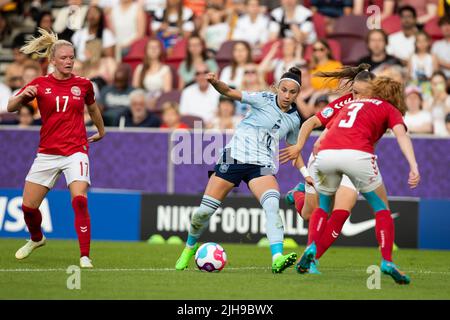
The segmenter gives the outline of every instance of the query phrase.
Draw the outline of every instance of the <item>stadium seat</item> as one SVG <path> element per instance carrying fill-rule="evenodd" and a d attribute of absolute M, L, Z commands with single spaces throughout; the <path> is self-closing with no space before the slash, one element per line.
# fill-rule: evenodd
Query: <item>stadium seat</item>
<path fill-rule="evenodd" d="M 17 113 L 10 113 L 6 112 L 4 113 L 0 113 L 0 123 L 6 124 L 10 124 L 16 122 L 14 121 L 18 120 L 18 116 Z"/>
<path fill-rule="evenodd" d="M 122 58 L 122 63 L 126 63 L 131 66 L 132 71 L 132 75 L 137 65 L 141 64 L 145 55 L 145 47 L 149 39 L 148 37 L 144 37 L 144 38 L 137 40 L 130 46 L 130 50 L 126 56 Z"/>
<path fill-rule="evenodd" d="M 177 90 L 173 90 L 162 94 L 161 95 L 156 102 L 155 106 L 155 110 L 162 110 L 162 105 L 166 102 L 171 101 L 179 103 L 180 101 L 181 95 L 181 91 Z"/>
<path fill-rule="evenodd" d="M 197 116 L 189 115 L 183 115 L 185 116 L 181 116 L 181 122 L 186 124 L 189 128 L 195 128 L 194 123 L 198 121 L 201 122 L 203 128 L 204 122 L 203 124 L 203 119 Z"/>
<path fill-rule="evenodd" d="M 433 41 L 442 39 L 443 37 L 443 35 L 438 23 L 440 17 L 435 17 L 426 23 L 424 27 L 424 31 L 428 34 L 429 34 Z"/>
<path fill-rule="evenodd" d="M 337 36 L 351 36 L 364 39 L 368 31 L 366 22 L 367 18 L 364 16 L 342 16 L 336 19 L 333 32 L 330 36 L 333 38 Z"/>
<path fill-rule="evenodd" d="M 397 15 L 392 15 L 382 20 L 381 26 L 384 31 L 389 35 L 393 33 L 397 32 L 401 30 L 401 21 L 399 16 Z"/>
<path fill-rule="evenodd" d="M 275 58 L 279 58 L 281 59 L 283 55 L 282 52 L 282 45 L 281 47 L 282 40 L 278 39 L 267 42 L 266 45 L 265 43 L 261 50 L 261 56 L 256 60 L 262 61 L 266 56 L 269 52 L 274 43 L 279 42 L 280 42 L 280 46 L 278 51 L 275 56 Z"/>
<path fill-rule="evenodd" d="M 334 39 L 339 42 L 341 49 L 341 57 L 340 61 L 345 65 L 353 65 L 357 64 L 360 58 L 369 54 L 365 40 L 352 37 L 339 37 Z"/>
<path fill-rule="evenodd" d="M 336 60 L 341 61 L 341 47 L 340 43 L 336 40 L 332 39 L 327 39 L 329 45 L 333 55 L 333 58 Z M 308 45 L 305 49 L 304 55 L 304 59 L 308 61 L 311 59 L 313 51 L 312 49 L 312 45 Z"/>
<path fill-rule="evenodd" d="M 220 69 L 229 64 L 231 63 L 232 57 L 233 48 L 236 41 L 232 40 L 228 40 L 230 41 L 225 41 L 221 46 L 217 52 L 216 57 L 216 61 L 219 66 Z"/>
<path fill-rule="evenodd" d="M 327 34 L 326 32 L 326 28 L 325 17 L 321 14 L 317 12 L 313 14 L 312 20 L 318 38 L 326 38 Z"/>

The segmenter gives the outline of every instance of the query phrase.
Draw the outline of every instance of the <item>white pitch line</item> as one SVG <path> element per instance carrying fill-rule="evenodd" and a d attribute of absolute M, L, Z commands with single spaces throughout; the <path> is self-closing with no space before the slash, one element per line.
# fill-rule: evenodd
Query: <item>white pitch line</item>
<path fill-rule="evenodd" d="M 174 268 L 96 268 L 92 269 L 83 269 L 83 271 L 92 272 L 175 272 Z M 0 273 L 28 272 L 66 272 L 68 269 L 60 268 L 37 269 L 27 268 L 17 268 L 15 269 L 0 269 Z M 410 270 L 404 272 L 414 274 L 433 274 L 450 275 L 450 271 L 439 271 L 417 270 Z M 330 268 L 324 267 L 319 270 L 332 272 L 337 271 L 357 273 L 364 273 L 367 271 L 364 269 L 350 269 Z M 237 271 L 244 270 L 271 270 L 267 267 L 230 267 L 225 269 L 228 270 Z M 195 269 L 185 270 L 188 271 L 198 271 Z"/>

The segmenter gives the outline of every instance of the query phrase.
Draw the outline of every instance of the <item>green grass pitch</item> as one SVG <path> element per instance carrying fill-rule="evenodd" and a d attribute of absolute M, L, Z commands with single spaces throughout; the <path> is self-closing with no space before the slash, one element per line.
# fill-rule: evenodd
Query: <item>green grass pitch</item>
<path fill-rule="evenodd" d="M 394 254 L 396 263 L 411 276 L 411 284 L 407 286 L 396 285 L 389 276 L 381 275 L 381 289 L 368 290 L 366 282 L 369 276 L 366 272 L 368 266 L 379 263 L 380 257 L 376 248 L 352 248 L 334 247 L 322 258 L 320 268 L 322 275 L 298 275 L 292 267 L 284 273 L 275 275 L 271 273 L 269 248 L 259 248 L 254 245 L 232 244 L 222 244 L 228 254 L 228 264 L 221 273 L 207 273 L 197 270 L 193 261 L 189 270 L 183 271 L 174 271 L 174 264 L 183 247 L 172 245 L 152 245 L 142 242 L 104 242 L 94 241 L 91 246 L 95 270 L 81 270 L 80 290 L 67 290 L 67 280 L 70 275 L 66 271 L 69 266 L 78 264 L 78 245 L 76 241 L 49 240 L 46 246 L 37 250 L 28 258 L 18 262 L 14 257 L 14 253 L 25 241 L 17 239 L 0 239 L 0 299 L 182 299 L 385 299 L 450 299 L 450 251 L 400 250 Z M 293 250 L 300 254 L 304 247 Z"/>

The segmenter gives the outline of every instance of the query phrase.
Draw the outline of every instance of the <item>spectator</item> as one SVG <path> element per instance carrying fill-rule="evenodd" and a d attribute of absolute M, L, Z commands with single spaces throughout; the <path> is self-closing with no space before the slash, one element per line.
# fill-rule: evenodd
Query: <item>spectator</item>
<path fill-rule="evenodd" d="M 432 115 L 433 119 L 433 126 L 435 135 L 443 136 L 447 135 L 447 131 L 445 125 L 445 120 L 446 114 L 450 112 L 450 97 L 447 93 L 446 88 L 446 78 L 443 72 L 437 71 L 432 75 L 431 80 L 431 89 L 432 95 L 424 105 L 424 109 L 430 111 Z"/>
<path fill-rule="evenodd" d="M 166 49 L 172 47 L 178 38 L 179 37 L 187 37 L 194 31 L 193 14 L 192 10 L 184 6 L 182 0 L 167 0 L 166 9 L 159 9 L 154 12 L 152 19 L 151 29 L 163 43 Z"/>
<path fill-rule="evenodd" d="M 88 6 L 83 4 L 83 0 L 68 0 L 67 5 L 59 10 L 54 23 L 53 24 L 53 30 L 58 34 L 60 39 L 62 39 L 70 41 L 72 36 L 76 30 L 78 30 L 82 28 L 88 10 Z"/>
<path fill-rule="evenodd" d="M 341 68 L 342 66 L 341 62 L 334 60 L 333 57 L 332 52 L 328 43 L 324 38 L 315 42 L 312 47 L 313 48 L 313 52 L 311 64 L 311 70 L 312 78 L 311 82 L 314 89 L 328 89 L 332 90 L 337 88 L 339 85 L 339 80 L 331 80 L 314 76 L 318 72 L 336 71 L 336 70 Z"/>
<path fill-rule="evenodd" d="M 7 112 L 7 107 L 8 101 L 12 94 L 12 92 L 10 88 L 6 85 L 4 83 L 0 82 L 0 114 L 3 113 Z"/>
<path fill-rule="evenodd" d="M 240 40 L 248 42 L 253 48 L 260 48 L 268 41 L 269 37 L 269 21 L 268 17 L 261 13 L 260 0 L 246 0 L 246 9 L 247 13 L 238 18 L 237 24 L 233 33 L 233 40 Z"/>
<path fill-rule="evenodd" d="M 134 88 L 130 85 L 131 69 L 129 65 L 125 64 L 122 64 L 118 66 L 114 75 L 114 80 L 112 85 L 107 85 L 101 90 L 100 95 L 99 104 L 103 110 L 103 116 L 105 125 L 109 126 L 115 123 L 120 114 L 127 110 L 130 104 L 130 95 Z"/>
<path fill-rule="evenodd" d="M 439 0 L 402 0 L 398 1 L 398 6 L 404 6 L 408 5 L 414 7 L 417 13 L 417 23 L 420 25 L 424 25 L 433 18 L 437 16 Z"/>
<path fill-rule="evenodd" d="M 375 13 L 367 10 L 369 6 L 374 5 L 381 9 L 381 13 L 380 20 L 383 20 L 388 17 L 394 14 L 396 4 L 395 0 L 353 0 L 354 3 L 353 8 L 353 14 L 362 16 L 363 15 L 367 15 L 371 16 Z"/>
<path fill-rule="evenodd" d="M 160 127 L 160 122 L 159 118 L 155 116 L 147 110 L 146 103 L 146 92 L 141 89 L 136 89 L 130 93 L 130 109 L 126 110 L 120 118 L 119 121 L 119 127 Z"/>
<path fill-rule="evenodd" d="M 11 29 L 5 14 L 2 12 L 0 12 L 0 50 L 2 46 L 9 43 L 11 34 Z"/>
<path fill-rule="evenodd" d="M 443 16 L 439 21 L 439 25 L 441 29 L 444 39 L 434 42 L 431 52 L 437 57 L 441 69 L 445 74 L 448 80 L 450 77 L 450 16 Z"/>
<path fill-rule="evenodd" d="M 233 48 L 231 65 L 226 66 L 222 71 L 220 76 L 220 80 L 224 82 L 230 86 L 240 89 L 242 84 L 244 68 L 245 65 L 252 62 L 252 56 L 251 49 L 250 45 L 246 42 L 242 41 L 238 41 L 234 44 Z"/>
<path fill-rule="evenodd" d="M 389 37 L 387 51 L 389 54 L 394 56 L 401 60 L 404 65 L 406 65 L 408 60 L 414 52 L 415 46 L 415 35 L 418 30 L 416 25 L 417 23 L 416 19 L 418 17 L 414 8 L 410 6 L 405 6 L 399 9 L 399 13 L 401 20 L 401 24 L 402 30 L 392 34 Z"/>
<path fill-rule="evenodd" d="M 431 39 L 429 35 L 423 31 L 419 31 L 416 35 L 415 48 L 415 52 L 409 60 L 408 65 L 409 76 L 411 80 L 421 82 L 429 80 L 434 71 L 437 71 L 438 67 L 438 62 L 435 56 L 430 53 Z"/>
<path fill-rule="evenodd" d="M 24 66 L 23 73 L 23 77 L 22 75 L 24 85 L 28 84 L 29 83 L 38 77 L 42 75 L 42 69 L 38 63 L 34 61 L 28 61 Z M 34 119 L 40 119 L 40 114 L 36 98 L 35 98 L 28 104 L 32 106 L 34 110 L 33 115 L 34 115 Z"/>
<path fill-rule="evenodd" d="M 40 11 L 38 17 L 37 16 L 36 26 L 33 37 L 39 37 L 40 35 L 38 29 L 41 28 L 49 32 L 53 32 L 52 28 L 54 20 L 51 11 L 47 10 L 42 10 L 44 11 Z"/>
<path fill-rule="evenodd" d="M 398 65 L 392 65 L 385 68 L 378 73 L 377 76 L 382 76 L 390 78 L 405 85 L 406 79 L 408 76 L 406 73 L 404 68 Z"/>
<path fill-rule="evenodd" d="M 115 39 L 113 34 L 105 25 L 105 18 L 102 9 L 97 6 L 91 6 L 88 10 L 85 23 L 85 27 L 75 32 L 71 40 L 76 50 L 76 58 L 83 62 L 86 60 L 85 52 L 86 42 L 95 39 L 100 39 L 102 44 L 101 48 L 105 57 L 115 57 Z"/>
<path fill-rule="evenodd" d="M 100 39 L 95 38 L 86 42 L 84 57 L 87 59 L 83 62 L 82 73 L 85 77 L 90 79 L 97 84 L 100 90 L 107 84 L 111 84 L 113 80 L 115 70 L 117 66 L 116 62 L 113 58 L 109 57 L 102 56 L 102 43 Z"/>
<path fill-rule="evenodd" d="M 206 64 L 211 72 L 218 72 L 218 66 L 214 59 L 209 59 L 207 53 L 205 44 L 201 37 L 197 35 L 192 35 L 188 40 L 187 44 L 186 53 L 186 58 L 181 63 L 178 69 L 179 81 L 179 88 L 182 89 L 186 86 L 192 84 L 195 80 L 195 65 L 202 64 Z"/>
<path fill-rule="evenodd" d="M 203 23 L 201 31 L 201 36 L 205 39 L 206 47 L 213 52 L 217 52 L 220 48 L 223 43 L 227 40 L 230 32 L 230 27 L 222 13 L 221 8 L 216 6 L 209 6 L 203 20 Z"/>
<path fill-rule="evenodd" d="M 147 12 L 151 14 L 154 14 L 155 11 L 160 10 L 164 10 L 166 7 L 166 0 L 138 0 L 138 1 L 143 9 Z"/>
<path fill-rule="evenodd" d="M 450 136 L 450 113 L 447 113 L 445 120 L 447 132 L 447 135 Z"/>
<path fill-rule="evenodd" d="M 368 32 L 366 40 L 367 45 L 369 53 L 369 55 L 361 58 L 358 64 L 364 63 L 371 64 L 371 72 L 377 72 L 378 70 L 390 65 L 401 65 L 401 61 L 395 57 L 390 55 L 386 51 L 386 47 L 388 43 L 388 37 L 384 30 L 380 29 L 373 29 Z"/>
<path fill-rule="evenodd" d="M 412 86 L 410 86 L 405 89 L 405 99 L 407 110 L 404 119 L 406 125 L 410 133 L 433 133 L 433 124 L 432 117 L 430 112 L 422 108 L 423 101 L 420 89 Z"/>
<path fill-rule="evenodd" d="M 27 105 L 23 105 L 19 110 L 18 115 L 18 122 L 17 124 L 19 128 L 26 128 L 36 124 L 34 117 L 34 110 L 32 106 Z"/>
<path fill-rule="evenodd" d="M 281 6 L 275 9 L 271 13 L 271 17 L 272 21 L 269 28 L 270 34 L 270 40 L 287 37 L 293 37 L 302 44 L 312 44 L 316 39 L 316 35 L 314 26 L 311 20 L 313 15 L 312 11 L 305 7 L 297 3 L 297 0 L 281 0 Z"/>
<path fill-rule="evenodd" d="M 226 97 L 220 97 L 218 109 L 217 114 L 207 126 L 208 128 L 213 129 L 225 130 L 229 129 L 234 130 L 242 119 L 242 117 L 236 115 L 236 107 L 233 100 Z"/>
<path fill-rule="evenodd" d="M 146 28 L 144 11 L 140 5 L 132 0 L 120 0 L 119 4 L 112 7 L 109 20 L 111 28 L 115 36 L 116 42 L 116 60 L 120 60 L 122 57 L 126 56 L 129 51 L 131 44 L 137 40 L 144 37 Z"/>
<path fill-rule="evenodd" d="M 282 75 L 286 72 L 292 67 L 296 66 L 298 67 L 306 64 L 306 61 L 302 58 L 303 48 L 301 44 L 297 42 L 294 38 L 287 37 L 282 39 L 281 43 L 278 41 L 273 44 L 270 50 L 263 60 L 260 65 L 260 69 L 264 72 L 273 72 L 275 82 L 278 82 Z M 279 50 L 280 44 L 282 45 L 282 58 L 274 58 Z"/>
<path fill-rule="evenodd" d="M 250 64 L 245 65 L 243 78 L 241 90 L 243 91 L 252 92 L 264 91 L 267 87 L 266 83 L 264 79 L 264 72 L 260 69 L 259 69 L 257 65 L 253 63 L 248 63 Z M 234 103 L 236 107 L 235 114 L 239 116 L 245 116 L 250 109 L 251 106 L 240 101 L 235 101 Z"/>
<path fill-rule="evenodd" d="M 210 122 L 213 118 L 218 106 L 219 96 L 218 92 L 212 87 L 206 79 L 206 75 L 209 71 L 206 65 L 204 64 L 195 66 L 196 74 L 196 82 L 182 91 L 180 102 L 180 115 L 191 115 L 201 117 L 205 123 Z"/>
<path fill-rule="evenodd" d="M 333 31 L 335 20 L 337 18 L 344 15 L 351 15 L 353 10 L 353 0 L 338 0 L 334 1 L 324 0 L 311 0 L 311 9 L 314 13 L 318 12 L 325 17 L 325 26 L 327 34 L 331 34 Z"/>
<path fill-rule="evenodd" d="M 25 34 L 21 33 L 14 37 L 12 45 L 13 55 L 13 62 L 6 67 L 5 72 L 5 82 L 8 87 L 13 91 L 21 88 L 24 86 L 23 73 L 25 64 L 32 61 L 25 53 L 20 52 L 20 48 L 24 45 L 26 40 L 28 40 Z"/>
<path fill-rule="evenodd" d="M 189 126 L 181 121 L 181 115 L 180 117 L 179 107 L 178 103 L 174 102 L 165 102 L 162 106 L 163 113 L 162 114 L 162 120 L 163 122 L 160 128 L 176 130 L 177 129 L 189 129 Z"/>
<path fill-rule="evenodd" d="M 164 54 L 164 49 L 161 41 L 156 38 L 150 38 L 145 47 L 145 56 L 143 62 L 137 66 L 134 72 L 132 84 L 135 88 L 140 88 L 145 89 L 148 95 L 150 108 L 153 108 L 158 97 L 164 92 L 172 91 L 172 73 L 170 67 L 167 65 L 162 63 Z"/>

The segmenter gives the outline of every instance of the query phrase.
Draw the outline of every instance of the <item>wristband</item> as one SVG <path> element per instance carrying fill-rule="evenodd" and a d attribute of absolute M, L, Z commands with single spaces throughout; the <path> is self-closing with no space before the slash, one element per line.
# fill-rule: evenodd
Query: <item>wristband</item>
<path fill-rule="evenodd" d="M 305 178 L 309 176 L 310 176 L 310 175 L 307 168 L 304 166 L 299 169 L 300 172 L 303 176 Z"/>

